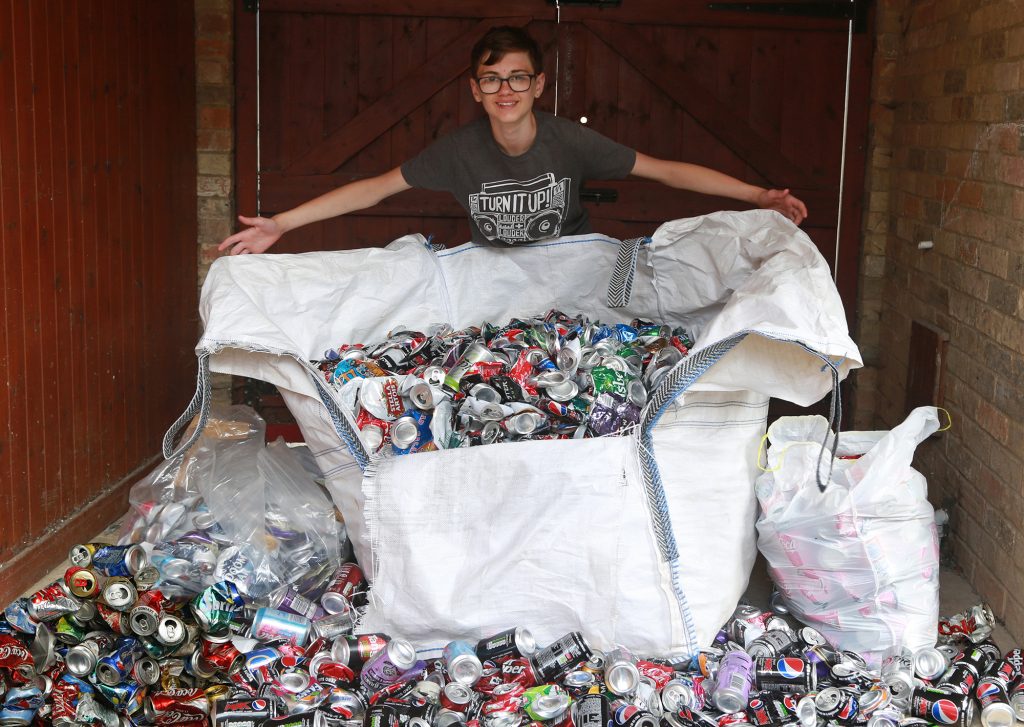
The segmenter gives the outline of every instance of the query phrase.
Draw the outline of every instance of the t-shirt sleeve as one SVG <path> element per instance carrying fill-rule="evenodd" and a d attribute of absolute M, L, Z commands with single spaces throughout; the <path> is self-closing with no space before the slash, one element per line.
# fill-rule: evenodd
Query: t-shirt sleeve
<path fill-rule="evenodd" d="M 401 172 L 405 180 L 411 187 L 439 191 L 449 191 L 455 178 L 453 163 L 456 157 L 451 134 L 438 139 L 431 144 L 418 154 L 401 165 Z"/>
<path fill-rule="evenodd" d="M 584 162 L 584 173 L 586 179 L 621 179 L 629 175 L 635 165 L 636 151 L 609 138 L 583 125 L 577 125 L 579 152 Z"/>

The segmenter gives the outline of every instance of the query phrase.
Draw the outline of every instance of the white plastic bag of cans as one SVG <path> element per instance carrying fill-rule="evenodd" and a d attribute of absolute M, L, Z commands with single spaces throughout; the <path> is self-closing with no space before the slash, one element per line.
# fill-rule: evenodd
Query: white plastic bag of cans
<path fill-rule="evenodd" d="M 204 285 L 201 307 L 205 330 L 196 352 L 215 371 L 259 378 L 278 386 L 315 455 L 373 589 L 360 629 L 401 633 L 421 648 L 492 634 L 512 618 L 531 624 L 539 641 L 552 641 L 568 631 L 583 630 L 597 649 L 619 644 L 650 655 L 691 654 L 710 641 L 744 591 L 757 552 L 754 540 L 756 456 L 771 395 L 808 406 L 861 363 L 826 263 L 806 235 L 777 213 L 756 210 L 666 222 L 646 243 L 630 245 L 599 235 L 585 235 L 508 249 L 468 244 L 435 253 L 419 234 L 396 240 L 385 248 L 299 255 L 235 256 L 216 260 Z M 438 322 L 458 331 L 485 321 L 500 322 L 553 309 L 582 314 L 610 325 L 640 319 L 685 328 L 695 343 L 645 406 L 638 426 L 627 436 L 520 442 L 391 456 L 369 456 L 355 434 L 356 424 L 311 362 L 341 343 L 385 341 L 390 330 L 426 331 Z"/>
<path fill-rule="evenodd" d="M 782 417 L 769 428 L 766 472 L 757 479 L 756 491 L 761 506 L 758 545 L 767 560 L 771 576 L 787 604 L 802 621 L 819 629 L 831 642 L 878 662 L 887 649 L 903 645 L 915 651 L 935 644 L 938 603 L 939 552 L 933 509 L 927 499 L 927 480 L 911 466 L 915 448 L 940 427 L 936 408 L 920 407 L 891 432 L 841 432 L 834 464 L 821 447 L 827 424 L 822 417 Z M 818 471 L 826 482 L 824 492 L 818 488 Z"/>

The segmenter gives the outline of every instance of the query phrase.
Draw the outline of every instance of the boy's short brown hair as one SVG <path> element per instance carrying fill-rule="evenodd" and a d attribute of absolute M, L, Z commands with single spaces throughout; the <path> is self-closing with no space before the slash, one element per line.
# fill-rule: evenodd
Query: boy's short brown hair
<path fill-rule="evenodd" d="M 479 66 L 484 66 L 496 64 L 509 52 L 524 52 L 528 54 L 534 67 L 532 72 L 540 74 L 543 70 L 543 57 L 539 46 L 533 38 L 524 28 L 513 26 L 497 26 L 489 30 L 472 48 L 470 72 L 475 77 Z"/>

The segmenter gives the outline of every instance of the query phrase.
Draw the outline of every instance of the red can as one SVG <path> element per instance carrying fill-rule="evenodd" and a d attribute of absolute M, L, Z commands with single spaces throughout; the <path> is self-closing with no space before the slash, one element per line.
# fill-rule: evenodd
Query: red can
<path fill-rule="evenodd" d="M 346 561 L 335 573 L 331 583 L 321 597 L 321 604 L 328 613 L 334 614 L 343 612 L 351 603 L 354 594 L 365 588 L 366 580 L 362 570 L 356 563 Z"/>
<path fill-rule="evenodd" d="M 35 673 L 34 663 L 29 649 L 18 639 L 10 635 L 0 634 L 0 670 L 9 670 L 12 682 L 23 684 L 31 680 Z"/>
<path fill-rule="evenodd" d="M 534 686 L 537 682 L 536 675 L 528 657 L 518 657 L 509 659 L 501 664 L 502 677 L 504 682 L 518 684 L 525 689 Z"/>
<path fill-rule="evenodd" d="M 210 707 L 205 690 L 197 688 L 176 688 L 151 693 L 147 699 L 144 706 L 146 717 L 151 721 L 155 721 L 162 716 L 173 710 L 177 710 L 205 715 L 209 715 Z"/>
<path fill-rule="evenodd" d="M 230 640 L 220 643 L 213 642 L 205 639 L 202 642 L 202 656 L 209 665 L 226 674 L 230 674 L 242 668 L 244 656 L 234 645 Z"/>

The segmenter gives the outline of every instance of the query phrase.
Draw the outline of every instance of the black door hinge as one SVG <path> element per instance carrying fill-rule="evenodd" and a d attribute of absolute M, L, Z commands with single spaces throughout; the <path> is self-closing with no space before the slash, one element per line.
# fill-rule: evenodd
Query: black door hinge
<path fill-rule="evenodd" d="M 867 31 L 867 21 L 868 11 L 871 0 L 814 0 L 807 2 L 754 3 L 748 2 L 719 2 L 709 3 L 707 7 L 712 10 L 818 18 L 835 18 L 853 21 L 854 32 L 863 33 Z"/>

